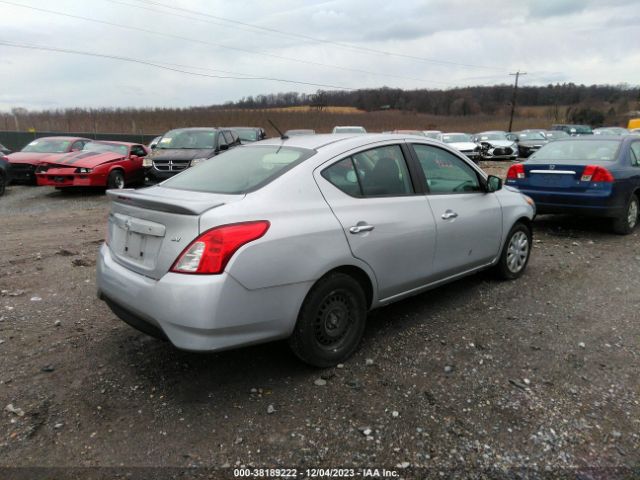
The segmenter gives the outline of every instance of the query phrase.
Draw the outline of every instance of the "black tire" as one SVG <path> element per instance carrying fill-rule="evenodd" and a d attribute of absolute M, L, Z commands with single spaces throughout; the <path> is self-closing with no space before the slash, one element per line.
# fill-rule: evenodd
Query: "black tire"
<path fill-rule="evenodd" d="M 6 175 L 2 172 L 0 172 L 0 196 L 1 196 L 5 193 L 6 187 Z"/>
<path fill-rule="evenodd" d="M 637 196 L 635 194 L 630 197 L 623 214 L 613 220 L 612 227 L 614 233 L 622 235 L 628 235 L 634 230 L 638 222 L 638 213 L 640 210 L 640 203 Z"/>
<path fill-rule="evenodd" d="M 120 189 L 124 188 L 125 184 L 124 175 L 121 170 L 112 170 L 109 174 L 107 181 L 107 188 L 112 189 Z"/>
<path fill-rule="evenodd" d="M 362 338 L 365 328 L 367 310 L 366 297 L 362 287 L 353 277 L 342 273 L 332 273 L 320 279 L 308 293 L 300 310 L 294 331 L 289 340 L 290 347 L 301 360 L 313 366 L 324 368 L 334 366 L 350 357 L 357 348 Z"/>
<path fill-rule="evenodd" d="M 506 239 L 500 257 L 499 261 L 495 268 L 495 272 L 498 278 L 505 280 L 512 280 L 521 276 L 525 270 L 530 257 L 532 242 L 532 236 L 531 229 L 523 223 L 519 222 L 512 227 Z"/>

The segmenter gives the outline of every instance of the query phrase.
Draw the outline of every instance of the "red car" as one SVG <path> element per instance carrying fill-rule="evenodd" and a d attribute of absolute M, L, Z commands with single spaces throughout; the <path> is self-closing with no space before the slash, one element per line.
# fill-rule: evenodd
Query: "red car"
<path fill-rule="evenodd" d="M 81 151 L 59 156 L 39 166 L 36 171 L 37 183 L 41 186 L 52 186 L 60 188 L 75 187 L 103 187 L 121 189 L 127 185 L 144 184 L 144 170 L 142 166 L 143 159 L 150 151 L 145 145 L 123 142 L 101 141 L 92 141 L 85 144 Z"/>
<path fill-rule="evenodd" d="M 11 165 L 13 176 L 12 181 L 16 183 L 36 184 L 35 170 L 41 163 L 65 153 L 80 151 L 90 139 L 79 137 L 57 137 L 42 137 L 32 141 L 19 152 L 12 153 L 7 156 Z"/>

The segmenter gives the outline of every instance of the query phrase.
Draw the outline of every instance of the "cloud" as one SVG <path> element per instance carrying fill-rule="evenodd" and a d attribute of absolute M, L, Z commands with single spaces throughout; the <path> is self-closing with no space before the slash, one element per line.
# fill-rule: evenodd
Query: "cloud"
<path fill-rule="evenodd" d="M 637 69 L 640 44 L 633 41 L 640 33 L 637 5 L 631 0 L 529 0 L 515 3 L 507 0 L 485 0 L 481 2 L 443 0 L 391 2 L 356 0 L 302 2 L 291 0 L 224 2 L 220 0 L 175 0 L 178 11 L 133 0 L 93 0 L 89 9 L 81 0 L 59 0 L 45 3 L 32 0 L 14 0 L 27 5 L 124 25 L 131 28 L 122 28 L 1 4 L 0 9 L 0 40 L 96 52 L 154 62 L 185 65 L 192 71 L 224 76 L 220 71 L 360 88 L 386 86 L 413 89 L 511 82 L 508 72 L 520 69 L 530 72 L 523 84 L 571 81 L 578 83 L 638 83 Z M 20 49 L 0 45 L 0 68 L 3 81 L 0 109 L 7 110 L 17 106 L 37 108 L 84 106 L 173 106 L 206 105 L 258 94 L 285 91 L 315 92 L 317 87 L 262 80 L 231 80 L 195 77 L 128 62 L 60 53 Z M 206 14 L 258 25 L 269 32 L 210 16 Z M 363 51 L 365 49 L 393 52 L 423 60 Z M 344 48 L 331 42 L 351 44 L 359 48 Z M 317 43 L 301 35 L 330 40 Z"/>

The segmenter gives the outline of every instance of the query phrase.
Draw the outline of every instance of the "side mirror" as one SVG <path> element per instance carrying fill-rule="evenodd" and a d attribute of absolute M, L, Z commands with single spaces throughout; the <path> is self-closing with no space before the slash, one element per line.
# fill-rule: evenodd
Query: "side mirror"
<path fill-rule="evenodd" d="M 219 150 L 221 151 L 225 151 L 229 149 L 229 145 L 227 144 L 222 144 L 219 146 Z"/>
<path fill-rule="evenodd" d="M 151 150 L 153 150 L 157 148 L 157 144 L 152 144 L 150 147 Z"/>
<path fill-rule="evenodd" d="M 129 159 L 133 161 L 133 160 L 137 160 L 139 157 L 137 155 L 133 154 L 132 153 L 129 157 Z"/>
<path fill-rule="evenodd" d="M 502 179 L 498 177 L 493 175 L 489 175 L 487 179 L 487 192 L 490 193 L 495 192 L 501 189 L 502 187 Z"/>

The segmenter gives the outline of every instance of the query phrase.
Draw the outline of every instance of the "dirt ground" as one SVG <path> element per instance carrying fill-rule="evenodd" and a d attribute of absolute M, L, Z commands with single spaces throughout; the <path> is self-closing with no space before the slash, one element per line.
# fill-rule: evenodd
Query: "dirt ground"
<path fill-rule="evenodd" d="M 476 275 L 371 313 L 366 335 L 359 351 L 340 368 L 316 370 L 299 363 L 282 342 L 214 354 L 187 353 L 139 333 L 119 320 L 95 295 L 95 255 L 104 233 L 108 204 L 103 193 L 63 193 L 47 188 L 12 186 L 0 200 L 0 478 L 59 478 L 69 476 L 109 478 L 137 471 L 183 479 L 205 472 L 213 478 L 234 476 L 232 468 L 298 468 L 298 478 L 315 476 L 305 468 L 356 468 L 390 469 L 403 478 L 466 476 L 568 476 L 572 478 L 630 478 L 640 474 L 640 288 L 640 231 L 626 237 L 610 234 L 604 221 L 544 215 L 535 220 L 535 244 L 527 273 L 515 282 L 497 282 L 488 274 Z M 488 171 L 504 174 L 504 164 L 484 164 Z M 14 467 L 57 467 L 61 470 L 21 470 Z M 147 470 L 143 467 L 172 467 L 165 470 Z"/>

